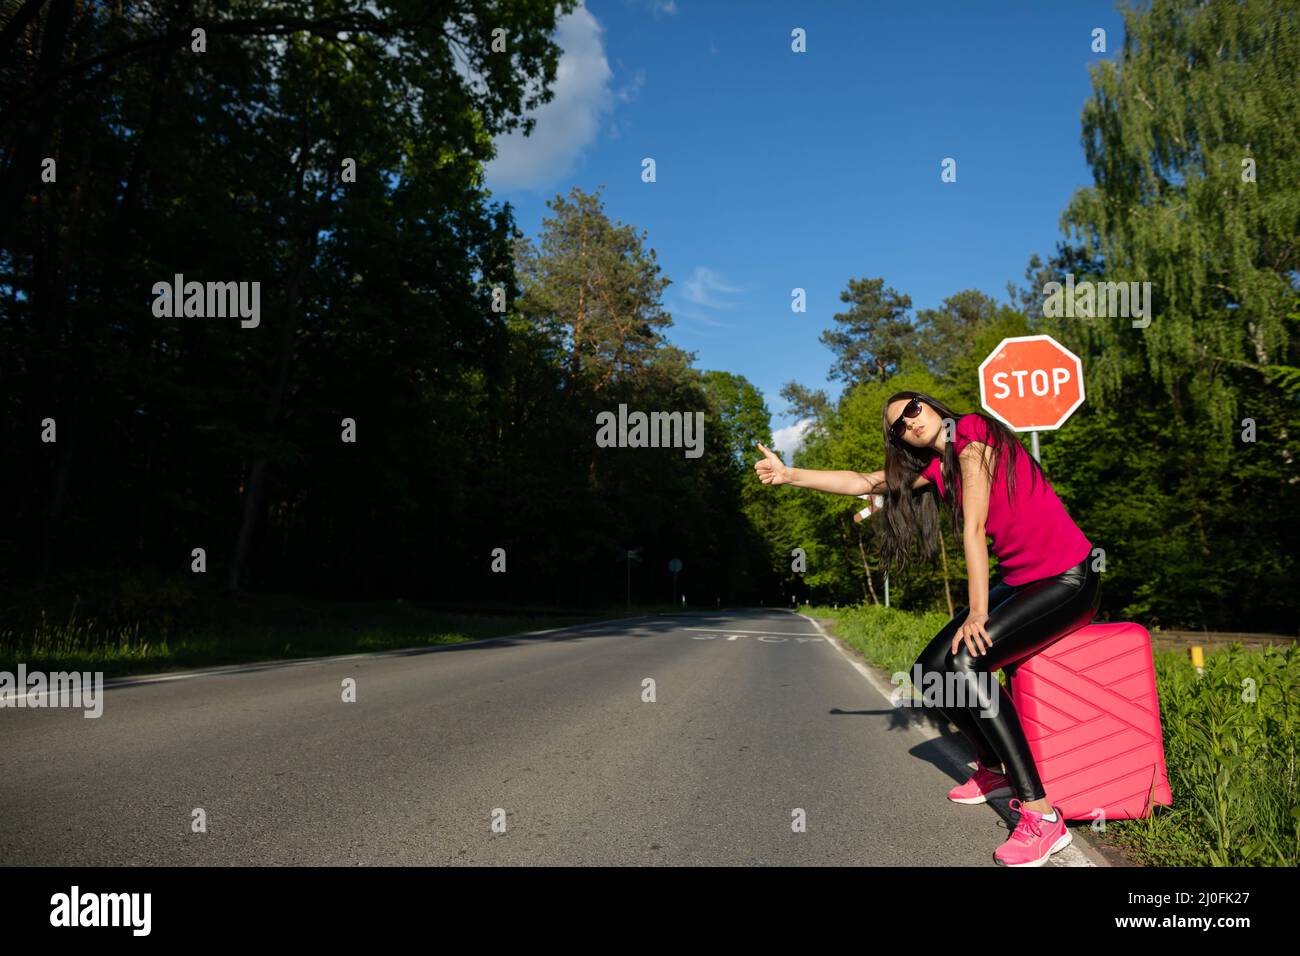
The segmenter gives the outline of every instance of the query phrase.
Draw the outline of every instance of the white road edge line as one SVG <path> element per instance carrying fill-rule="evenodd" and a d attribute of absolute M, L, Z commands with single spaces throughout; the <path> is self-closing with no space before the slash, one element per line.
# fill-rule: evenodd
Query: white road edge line
<path fill-rule="evenodd" d="M 842 646 L 839 640 L 825 630 L 818 621 L 799 612 L 788 611 L 812 623 L 817 630 L 867 681 L 893 707 L 892 685 L 886 684 L 876 671 L 855 658 Z M 1086 843 L 1086 836 L 1074 833 L 1078 838 L 1068 847 L 1053 856 L 1050 865 L 1079 867 L 1096 866 L 1108 867 L 1112 865 Z M 967 766 L 969 760 L 958 752 L 936 729 L 921 721 L 909 721 L 909 726 L 928 740 L 937 740 L 945 753 L 959 766 Z"/>

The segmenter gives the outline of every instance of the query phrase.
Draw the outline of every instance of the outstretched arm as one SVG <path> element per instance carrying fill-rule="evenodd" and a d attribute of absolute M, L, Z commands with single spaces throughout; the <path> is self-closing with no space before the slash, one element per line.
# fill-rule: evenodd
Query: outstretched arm
<path fill-rule="evenodd" d="M 869 473 L 850 471 L 832 471 L 794 468 L 785 465 L 775 453 L 761 443 L 755 443 L 765 456 L 753 465 L 760 479 L 766 485 L 791 485 L 845 495 L 859 495 L 872 493 L 877 487 L 884 484 L 884 471 Z"/>
<path fill-rule="evenodd" d="M 884 470 L 867 473 L 852 471 L 831 471 L 791 468 L 788 470 L 793 476 L 789 483 L 799 487 L 806 487 L 838 494 L 853 495 L 875 494 L 884 493 L 887 488 Z M 911 485 L 914 491 L 932 483 L 929 479 L 919 475 Z"/>
<path fill-rule="evenodd" d="M 776 485 L 787 484 L 837 494 L 859 496 L 884 492 L 886 488 L 885 472 L 881 470 L 868 473 L 845 470 L 819 470 L 789 467 L 784 464 L 777 455 L 761 443 L 755 443 L 765 456 L 753 466 L 763 484 Z M 912 484 L 914 490 L 930 483 L 928 478 L 919 477 Z"/>
<path fill-rule="evenodd" d="M 877 493 L 885 488 L 885 479 L 883 470 L 869 473 L 845 470 L 820 470 L 797 468 L 788 468 L 790 477 L 789 484 L 842 495 L 860 495 Z"/>

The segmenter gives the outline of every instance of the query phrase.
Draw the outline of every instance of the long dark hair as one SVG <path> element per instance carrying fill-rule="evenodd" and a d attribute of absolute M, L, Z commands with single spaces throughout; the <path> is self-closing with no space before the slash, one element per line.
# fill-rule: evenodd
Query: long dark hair
<path fill-rule="evenodd" d="M 910 563 L 918 549 L 925 560 L 933 560 L 938 552 L 938 486 L 933 483 L 919 494 L 913 491 L 912 484 L 935 456 L 929 448 L 917 448 L 891 435 L 888 406 L 900 399 L 917 399 L 934 410 L 944 422 L 956 423 L 963 416 L 926 393 L 905 390 L 896 392 L 887 399 L 882 410 L 882 427 L 884 436 L 886 492 L 881 524 L 882 552 L 887 564 L 901 568 Z M 988 427 L 989 445 L 994 452 L 989 484 L 992 495 L 1001 476 L 1010 501 L 1014 503 L 1016 472 L 1019 456 L 1026 454 L 1014 432 L 1001 422 L 980 412 L 976 412 Z M 954 440 L 945 441 L 941 459 L 941 473 L 951 516 L 954 539 L 960 541 L 962 522 L 960 470 Z M 1031 490 L 1039 477 L 1046 478 L 1037 462 L 1030 458 Z"/>

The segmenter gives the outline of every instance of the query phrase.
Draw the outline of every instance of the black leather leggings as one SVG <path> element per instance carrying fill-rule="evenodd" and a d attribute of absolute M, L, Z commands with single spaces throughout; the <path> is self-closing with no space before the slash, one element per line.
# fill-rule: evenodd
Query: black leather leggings
<path fill-rule="evenodd" d="M 1006 667 L 1012 675 L 1015 666 L 1064 636 L 1091 622 L 1100 599 L 1100 574 L 1091 567 L 1091 555 L 1072 568 L 1055 576 L 1013 586 L 999 580 L 989 591 L 989 618 L 984 627 L 993 645 L 985 654 L 972 656 L 963 640 L 956 654 L 951 652 L 952 639 L 970 611 L 964 606 L 934 638 L 915 662 L 922 675 L 938 675 L 949 688 L 959 678 L 977 693 L 958 695 L 945 694 L 940 709 L 972 743 L 977 756 L 987 767 L 1001 763 L 1022 802 L 1043 799 L 1046 795 L 1009 693 L 996 682 L 996 670 Z M 994 705 L 987 696 L 995 687 L 1000 698 Z M 951 673 L 960 675 L 956 679 L 944 676 Z"/>

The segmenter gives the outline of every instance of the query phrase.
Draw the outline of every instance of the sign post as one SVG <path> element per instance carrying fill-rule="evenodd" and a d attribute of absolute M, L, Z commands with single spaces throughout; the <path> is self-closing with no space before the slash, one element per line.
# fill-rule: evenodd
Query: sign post
<path fill-rule="evenodd" d="M 630 567 L 633 560 L 639 562 L 643 561 L 640 555 L 644 547 L 643 545 L 635 549 L 630 549 L 626 550 L 627 571 L 627 606 L 630 611 L 631 607 L 630 596 Z"/>
<path fill-rule="evenodd" d="M 1005 338 L 979 366 L 981 406 L 991 415 L 1018 432 L 1030 431 L 1033 459 L 1039 460 L 1038 432 L 1058 429 L 1083 402 L 1085 398 L 1081 360 L 1047 334 Z"/>

